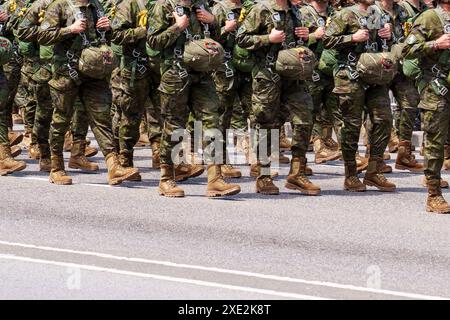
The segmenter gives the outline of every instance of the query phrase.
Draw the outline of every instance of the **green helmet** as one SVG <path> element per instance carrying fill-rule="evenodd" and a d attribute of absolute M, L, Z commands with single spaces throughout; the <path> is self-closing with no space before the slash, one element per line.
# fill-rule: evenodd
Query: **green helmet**
<path fill-rule="evenodd" d="M 276 72 L 281 76 L 287 79 L 296 80 L 311 80 L 314 70 L 317 65 L 317 61 L 315 55 L 311 50 L 306 47 L 298 47 L 296 48 L 286 49 L 279 52 L 275 67 Z"/>
<path fill-rule="evenodd" d="M 4 37 L 0 37 L 0 66 L 1 66 L 9 62 L 13 56 L 13 49 L 12 44 L 8 39 Z"/>
<path fill-rule="evenodd" d="M 222 46 L 217 42 L 209 38 L 204 39 L 189 41 L 185 46 L 183 58 L 184 63 L 195 71 L 200 72 L 207 72 L 218 69 L 220 65 L 224 63 L 224 50 Z"/>
<path fill-rule="evenodd" d="M 118 65 L 116 57 L 114 53 L 110 47 L 106 45 L 102 45 L 99 47 L 90 47 L 83 49 L 80 56 L 78 70 L 86 76 L 96 79 L 105 79 L 109 77 L 112 73 L 113 69 Z"/>
<path fill-rule="evenodd" d="M 362 80 L 369 84 L 385 85 L 391 82 L 394 78 L 397 73 L 397 63 L 396 63 L 392 53 L 388 52 L 383 52 L 379 53 L 362 53 L 358 61 L 356 68 Z"/>

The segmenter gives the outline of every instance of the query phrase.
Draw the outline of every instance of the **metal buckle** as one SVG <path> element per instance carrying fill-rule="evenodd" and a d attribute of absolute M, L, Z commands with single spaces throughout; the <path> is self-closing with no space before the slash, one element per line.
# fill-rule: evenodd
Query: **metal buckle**
<path fill-rule="evenodd" d="M 210 32 L 208 31 L 204 31 L 204 37 L 206 38 L 210 38 Z"/>
<path fill-rule="evenodd" d="M 147 70 L 147 68 L 143 65 L 137 65 L 138 69 L 138 71 L 141 75 L 145 73 Z"/>
<path fill-rule="evenodd" d="M 234 76 L 234 72 L 229 66 L 228 62 L 225 62 L 224 64 L 226 68 L 225 72 L 225 76 L 228 78 L 230 78 Z"/>
<path fill-rule="evenodd" d="M 320 80 L 320 76 L 318 72 L 314 70 L 312 76 L 313 83 L 314 82 L 316 82 Z"/>
<path fill-rule="evenodd" d="M 197 35 L 199 34 L 193 36 L 193 40 L 200 40 L 201 39 L 201 35 Z"/>
<path fill-rule="evenodd" d="M 181 57 L 182 59 L 183 52 L 181 48 L 176 48 L 175 47 L 174 52 L 175 57 L 180 59 Z"/>
<path fill-rule="evenodd" d="M 133 49 L 132 56 L 135 58 L 139 58 L 141 54 L 140 52 L 135 49 Z"/>
<path fill-rule="evenodd" d="M 348 61 L 351 62 L 355 62 L 356 60 L 356 56 L 352 54 L 354 53 L 350 52 L 347 57 Z"/>
<path fill-rule="evenodd" d="M 376 52 L 378 51 L 378 43 L 374 42 L 371 44 L 371 46 L 372 50 Z"/>
<path fill-rule="evenodd" d="M 269 65 L 273 65 L 274 63 L 275 57 L 273 55 L 269 54 L 267 54 L 266 57 L 266 64 Z"/>
<path fill-rule="evenodd" d="M 68 64 L 69 70 L 69 76 L 73 79 L 75 80 L 78 79 L 78 72 L 69 65 Z"/>
<path fill-rule="evenodd" d="M 357 70 L 353 70 L 350 66 L 347 66 L 350 72 L 350 79 L 354 80 L 358 78 L 359 78 L 359 74 Z"/>
<path fill-rule="evenodd" d="M 183 69 L 179 69 L 179 75 L 181 79 L 183 79 L 187 77 L 188 77 L 188 73 L 186 69 L 182 68 Z"/>
<path fill-rule="evenodd" d="M 286 46 L 290 49 L 295 48 L 297 44 L 295 43 L 297 42 L 291 42 Z"/>
<path fill-rule="evenodd" d="M 273 72 L 272 69 L 269 68 L 268 70 L 271 75 L 271 79 L 276 83 L 277 82 L 282 78 L 279 75 L 279 74 Z"/>
<path fill-rule="evenodd" d="M 447 87 L 446 87 L 439 82 L 438 79 L 436 79 L 432 82 L 435 82 L 438 88 L 439 93 L 441 96 L 445 96 L 448 92 L 448 91 Z"/>
<path fill-rule="evenodd" d="M 231 51 L 227 50 L 225 50 L 224 53 L 224 58 L 227 59 L 231 59 L 232 57 Z"/>
<path fill-rule="evenodd" d="M 389 49 L 388 45 L 387 44 L 387 40 L 385 39 L 383 39 L 382 49 L 385 51 L 388 51 Z"/>
<path fill-rule="evenodd" d="M 297 45 L 302 46 L 304 45 L 304 40 L 302 39 L 298 39 L 297 41 Z"/>
<path fill-rule="evenodd" d="M 436 64 L 432 66 L 431 70 L 433 74 L 439 77 L 441 73 L 441 71 L 437 66 Z"/>
<path fill-rule="evenodd" d="M 89 46 L 90 44 L 89 40 L 88 40 L 86 35 L 84 32 L 79 34 L 82 38 L 83 42 L 83 44 L 81 45 L 85 46 Z"/>

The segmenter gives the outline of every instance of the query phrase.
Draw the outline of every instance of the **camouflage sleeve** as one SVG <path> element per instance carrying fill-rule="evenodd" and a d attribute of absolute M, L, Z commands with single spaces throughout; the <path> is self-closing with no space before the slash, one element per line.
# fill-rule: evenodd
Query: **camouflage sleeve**
<path fill-rule="evenodd" d="M 258 5 L 251 9 L 247 16 L 244 20 L 242 25 L 239 29 L 236 38 L 237 43 L 240 47 L 245 48 L 249 50 L 256 50 L 264 46 L 268 46 L 270 44 L 269 39 L 269 34 L 260 34 L 263 32 L 263 28 L 269 30 L 262 26 L 264 19 L 264 11 L 257 9 Z"/>
<path fill-rule="evenodd" d="M 354 14 L 347 10 L 342 10 L 335 15 L 328 26 L 326 27 L 325 34 L 323 38 L 324 47 L 328 49 L 339 49 L 355 45 L 352 40 L 352 34 L 347 34 L 347 24 L 350 19 L 355 19 Z"/>
<path fill-rule="evenodd" d="M 74 36 L 71 32 L 70 26 L 65 26 L 65 20 L 63 16 L 63 11 L 65 13 L 64 0 L 58 0 L 54 2 L 47 8 L 45 16 L 41 24 L 39 29 L 38 40 L 39 44 L 44 45 L 52 45 Z"/>
<path fill-rule="evenodd" d="M 39 30 L 39 24 L 40 14 L 42 10 L 42 0 L 33 3 L 26 13 L 23 19 L 19 25 L 16 31 L 16 35 L 19 40 L 23 41 L 32 42 L 37 41 Z"/>
<path fill-rule="evenodd" d="M 175 19 L 171 17 L 173 10 L 170 10 L 169 7 L 165 6 L 163 2 L 159 1 L 154 5 L 152 12 L 149 16 L 149 26 L 147 34 L 147 41 L 149 45 L 152 49 L 160 51 L 173 45 L 182 33 L 182 32 L 175 23 Z"/>
<path fill-rule="evenodd" d="M 123 1 L 118 7 L 117 14 L 113 20 L 112 27 L 113 34 L 112 35 L 112 42 L 118 45 L 131 44 L 135 43 L 142 39 L 146 37 L 146 22 L 147 12 L 140 12 L 136 1 Z"/>
<path fill-rule="evenodd" d="M 438 38 L 442 33 L 440 20 L 434 12 L 434 10 L 428 10 L 421 14 L 416 20 L 409 35 L 406 39 L 402 54 L 404 58 L 411 59 L 432 55 L 435 51 L 434 46 L 434 40 Z"/>
<path fill-rule="evenodd" d="M 212 12 L 215 17 L 216 22 L 215 22 L 218 31 L 220 27 L 220 31 L 217 36 L 219 42 L 223 43 L 227 40 L 228 32 L 225 31 L 226 13 L 223 8 L 220 4 L 216 4 L 212 9 Z"/>
<path fill-rule="evenodd" d="M 307 27 L 308 27 L 309 31 L 308 44 L 308 46 L 313 44 L 317 42 L 317 40 L 313 34 L 317 29 L 318 28 L 315 23 L 315 20 L 313 16 L 310 12 L 309 10 L 304 7 L 300 8 L 300 9 L 303 25 Z"/>

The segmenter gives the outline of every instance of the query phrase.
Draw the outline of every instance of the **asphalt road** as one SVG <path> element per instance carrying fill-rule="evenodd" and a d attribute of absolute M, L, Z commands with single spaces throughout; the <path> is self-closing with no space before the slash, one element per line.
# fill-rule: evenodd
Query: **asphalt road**
<path fill-rule="evenodd" d="M 206 185 L 205 175 L 181 184 L 188 197 L 181 199 L 169 199 L 159 196 L 156 188 L 160 173 L 150 169 L 150 150 L 145 148 L 136 151 L 136 163 L 143 173 L 143 181 L 139 183 L 126 183 L 118 187 L 108 187 L 103 157 L 99 155 L 94 158 L 102 166 L 99 174 L 83 174 L 69 169 L 75 184 L 71 186 L 56 186 L 49 183 L 47 174 L 38 172 L 36 161 L 28 159 L 26 153 L 19 157 L 28 163 L 28 169 L 18 174 L 0 178 L 0 298 L 57 299 L 294 299 L 409 299 L 450 298 L 450 215 L 432 215 L 425 212 L 426 190 L 420 184 L 422 176 L 395 171 L 388 177 L 398 185 L 398 191 L 390 195 L 372 190 L 359 194 L 349 194 L 342 190 L 344 168 L 342 162 L 332 162 L 326 165 L 311 165 L 315 173 L 312 180 L 323 188 L 322 196 L 309 198 L 283 188 L 288 166 L 282 166 L 276 183 L 281 189 L 281 196 L 264 197 L 254 193 L 254 180 L 248 177 L 248 167 L 240 166 L 245 176 L 238 180 L 243 190 L 240 195 L 226 199 L 209 199 L 204 196 Z M 443 177 L 450 178 L 448 171 Z"/>

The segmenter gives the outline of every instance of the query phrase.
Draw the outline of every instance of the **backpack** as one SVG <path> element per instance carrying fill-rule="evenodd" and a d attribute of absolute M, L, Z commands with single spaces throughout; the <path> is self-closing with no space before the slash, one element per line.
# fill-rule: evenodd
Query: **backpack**
<path fill-rule="evenodd" d="M 223 63 L 224 57 L 224 50 L 222 46 L 217 42 L 209 38 L 194 40 L 188 42 L 184 47 L 183 62 L 195 71 L 200 72 L 207 72 L 218 69 Z"/>
<path fill-rule="evenodd" d="M 3 37 L 0 36 L 0 66 L 2 66 L 7 63 L 12 59 L 13 55 L 13 47 L 11 42 L 7 38 Z"/>
<path fill-rule="evenodd" d="M 301 46 L 295 48 L 282 50 L 278 53 L 278 57 L 276 62 L 275 69 L 278 74 L 284 78 L 292 80 L 311 80 L 315 69 L 317 65 L 316 57 L 313 51 L 306 47 Z"/>

